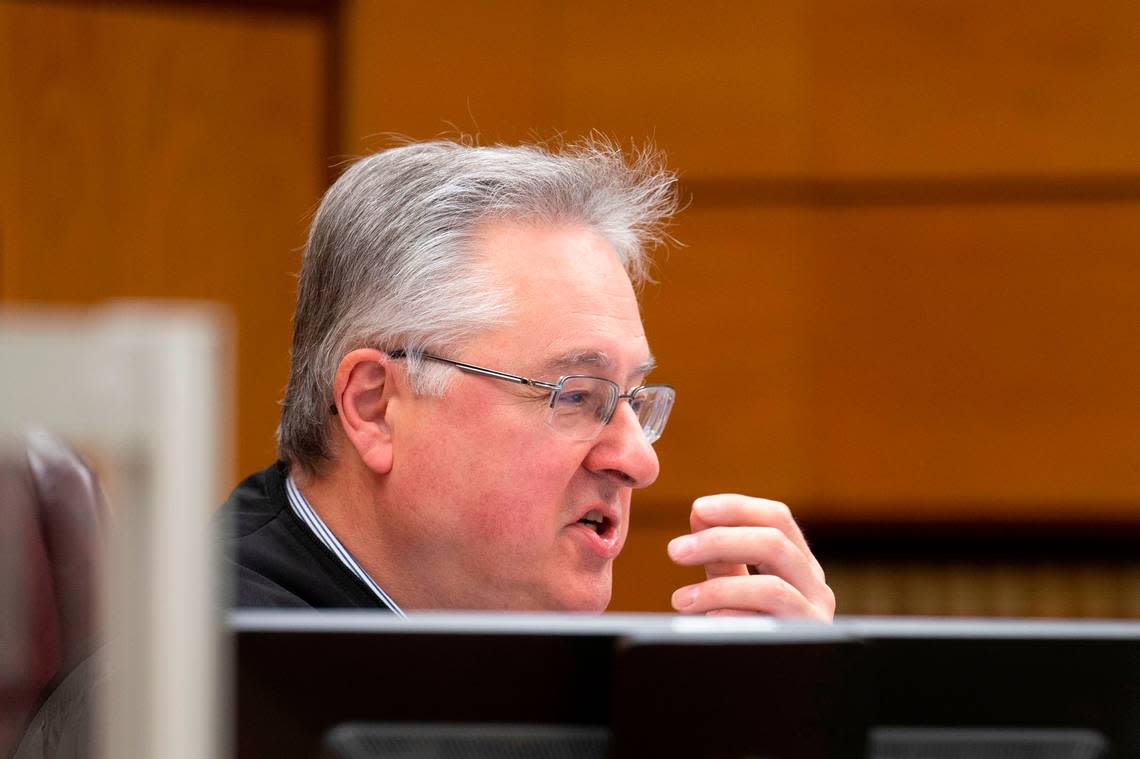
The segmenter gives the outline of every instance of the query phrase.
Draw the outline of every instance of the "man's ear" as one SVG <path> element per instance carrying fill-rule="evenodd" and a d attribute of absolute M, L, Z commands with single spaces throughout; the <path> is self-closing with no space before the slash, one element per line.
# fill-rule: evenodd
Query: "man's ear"
<path fill-rule="evenodd" d="M 389 402 L 396 388 L 391 375 L 388 355 L 374 349 L 357 349 L 344 356 L 339 364 L 334 381 L 334 403 L 342 430 L 363 463 L 377 474 L 386 474 L 391 470 L 393 458 L 392 434 L 389 422 Z"/>

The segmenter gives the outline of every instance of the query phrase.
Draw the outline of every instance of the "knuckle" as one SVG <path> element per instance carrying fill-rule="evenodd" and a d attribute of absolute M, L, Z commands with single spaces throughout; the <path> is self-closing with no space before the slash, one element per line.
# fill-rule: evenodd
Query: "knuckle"
<path fill-rule="evenodd" d="M 777 577 L 772 589 L 772 595 L 775 602 L 775 608 L 783 611 L 787 611 L 796 608 L 796 592 L 790 584 Z"/>
<path fill-rule="evenodd" d="M 799 594 L 793 586 L 785 580 L 780 579 L 779 590 L 781 600 L 790 605 L 790 604 L 796 600 Z"/>
<path fill-rule="evenodd" d="M 771 501 L 771 509 L 775 517 L 783 524 L 791 523 L 794 521 L 791 510 L 785 503 L 777 501 Z"/>
<path fill-rule="evenodd" d="M 824 585 L 824 608 L 828 613 L 829 615 L 833 615 L 836 609 L 837 601 L 834 591 L 829 587 L 831 586 Z"/>
<path fill-rule="evenodd" d="M 761 594 L 771 602 L 770 605 L 777 609 L 785 607 L 793 591 L 790 585 L 781 578 L 773 575 L 764 575 L 759 577 Z"/>
<path fill-rule="evenodd" d="M 773 528 L 762 528 L 760 535 L 759 542 L 766 555 L 772 560 L 780 560 L 786 558 L 793 547 L 787 536 L 777 529 Z"/>
<path fill-rule="evenodd" d="M 773 518 L 781 531 L 790 536 L 798 533 L 799 529 L 791 509 L 786 505 L 782 503 L 777 503 L 774 509 Z"/>

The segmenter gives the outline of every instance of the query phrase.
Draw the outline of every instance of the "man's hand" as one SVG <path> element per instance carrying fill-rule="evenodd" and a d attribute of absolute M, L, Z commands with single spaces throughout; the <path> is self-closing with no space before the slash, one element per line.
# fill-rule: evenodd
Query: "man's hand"
<path fill-rule="evenodd" d="M 668 553 L 673 561 L 684 566 L 704 565 L 708 580 L 676 590 L 672 598 L 673 607 L 682 613 L 731 614 L 763 613 L 781 617 L 804 617 L 830 621 L 835 613 L 835 596 L 826 583 L 823 570 L 811 552 L 788 507 L 781 502 L 730 494 L 701 497 L 694 502 L 690 518 L 691 534 L 676 538 L 668 544 Z"/>

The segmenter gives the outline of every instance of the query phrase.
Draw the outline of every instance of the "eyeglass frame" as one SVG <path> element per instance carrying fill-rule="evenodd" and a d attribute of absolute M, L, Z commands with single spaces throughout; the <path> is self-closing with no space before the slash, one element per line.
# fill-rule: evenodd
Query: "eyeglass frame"
<path fill-rule="evenodd" d="M 627 393 L 622 393 L 620 385 L 610 379 L 593 375 L 577 374 L 560 376 L 557 383 L 548 383 L 434 355 L 426 352 L 419 352 L 415 354 L 420 358 L 450 365 L 464 372 L 538 388 L 550 391 L 550 399 L 549 408 L 553 409 L 557 398 L 567 380 L 578 379 L 600 380 L 618 389 L 618 394 L 609 413 L 598 428 L 598 432 L 587 440 L 594 439 L 612 420 L 622 399 L 632 401 L 635 394 L 647 388 L 666 388 L 672 392 L 675 400 L 676 391 L 672 385 L 661 383 L 643 384 L 632 389 Z M 407 350 L 384 351 L 389 358 L 399 359 L 408 357 Z M 649 442 L 653 445 L 660 436 L 660 432 L 657 438 Z"/>

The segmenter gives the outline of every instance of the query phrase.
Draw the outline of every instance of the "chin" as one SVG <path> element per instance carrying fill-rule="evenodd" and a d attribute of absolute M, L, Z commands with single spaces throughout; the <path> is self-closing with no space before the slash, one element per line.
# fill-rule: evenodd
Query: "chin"
<path fill-rule="evenodd" d="M 594 614 L 600 614 L 604 612 L 609 604 L 609 596 L 600 600 L 578 601 L 578 600 L 562 602 L 542 610 L 569 613 Z"/>
<path fill-rule="evenodd" d="M 573 589 L 567 588 L 563 589 L 564 593 L 559 595 L 549 610 L 557 611 L 600 614 L 605 611 L 610 602 L 612 594 L 612 579 L 609 572 L 606 572 L 605 577 L 579 578 Z"/>

